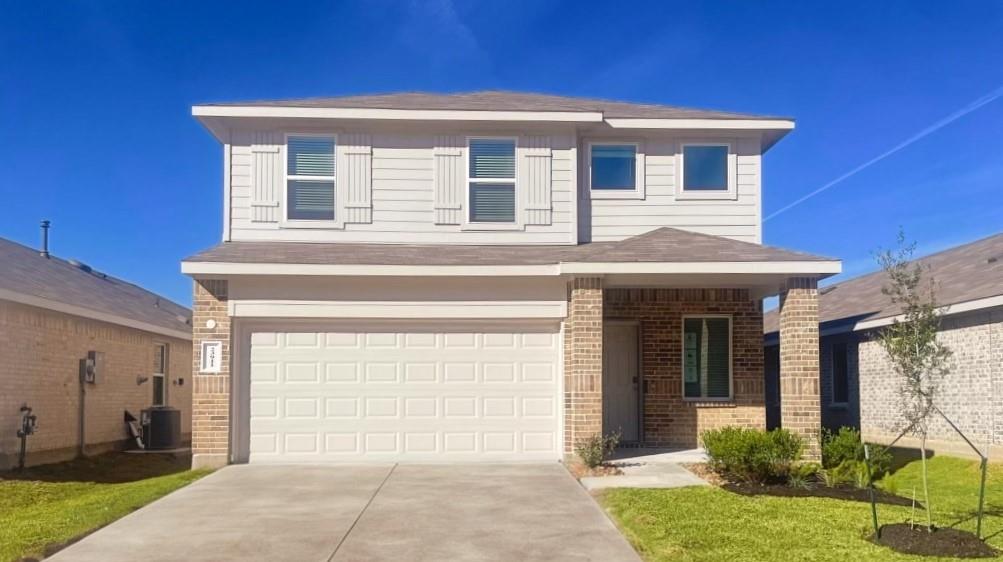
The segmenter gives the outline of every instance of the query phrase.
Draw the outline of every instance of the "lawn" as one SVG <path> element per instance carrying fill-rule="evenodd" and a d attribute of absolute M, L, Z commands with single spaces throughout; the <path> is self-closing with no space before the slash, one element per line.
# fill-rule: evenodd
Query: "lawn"
<path fill-rule="evenodd" d="M 204 476 L 208 471 L 187 471 L 190 460 L 186 457 L 174 457 L 170 455 L 144 455 L 118 453 L 50 465 L 28 468 L 22 473 L 0 473 L 0 562 L 19 560 L 24 557 L 37 557 L 49 550 L 72 541 Z"/>
<path fill-rule="evenodd" d="M 618 489 L 607 492 L 599 499 L 644 558 L 650 561 L 709 561 L 732 560 L 755 561 L 791 560 L 816 561 L 876 560 L 938 560 L 934 558 L 904 555 L 866 541 L 872 531 L 869 503 L 817 498 L 748 497 L 712 487 L 690 487 L 677 489 Z M 936 457 L 930 461 L 931 500 L 935 525 L 956 527 L 974 532 L 979 480 L 978 463 L 950 457 Z M 1003 465 L 990 465 L 983 534 L 994 547 L 1003 550 Z M 883 480 L 879 486 L 910 498 L 914 486 L 920 494 L 920 462 L 912 462 Z M 879 505 L 879 516 L 882 523 L 903 522 L 910 516 L 909 508 Z"/>

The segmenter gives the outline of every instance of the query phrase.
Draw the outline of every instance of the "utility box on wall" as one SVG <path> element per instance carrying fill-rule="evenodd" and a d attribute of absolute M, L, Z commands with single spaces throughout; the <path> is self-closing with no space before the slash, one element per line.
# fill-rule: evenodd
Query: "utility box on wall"
<path fill-rule="evenodd" d="M 96 384 L 97 381 L 104 368 L 104 352 L 88 351 L 87 357 L 82 363 L 82 370 L 81 377 L 84 382 L 92 384 Z"/>

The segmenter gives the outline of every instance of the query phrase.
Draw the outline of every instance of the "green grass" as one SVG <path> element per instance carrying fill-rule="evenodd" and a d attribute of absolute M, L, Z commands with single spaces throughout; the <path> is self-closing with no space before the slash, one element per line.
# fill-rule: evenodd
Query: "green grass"
<path fill-rule="evenodd" d="M 47 550 L 74 540 L 204 476 L 208 471 L 187 471 L 188 459 L 161 455 L 110 454 L 92 458 L 31 468 L 22 473 L 0 473 L 0 561 L 7 562 L 41 555 Z"/>
<path fill-rule="evenodd" d="M 731 560 L 758 561 L 789 560 L 793 561 L 900 560 L 930 561 L 936 558 L 903 555 L 865 540 L 873 532 L 869 503 L 817 498 L 747 497 L 713 487 L 691 487 L 676 489 L 618 489 L 607 492 L 599 499 L 644 558 L 650 561 L 708 561 Z M 934 512 L 934 523 L 940 526 L 952 526 L 974 532 L 979 483 L 978 462 L 937 456 L 930 461 L 931 502 Z M 987 516 L 983 523 L 983 534 L 992 546 L 1003 550 L 1003 466 L 991 464 L 986 497 Z M 920 462 L 912 462 L 879 483 L 886 489 L 911 498 L 913 486 L 921 498 Z M 907 521 L 910 508 L 879 505 L 879 518 L 882 524 Z M 917 520 L 926 517 L 918 509 Z"/>

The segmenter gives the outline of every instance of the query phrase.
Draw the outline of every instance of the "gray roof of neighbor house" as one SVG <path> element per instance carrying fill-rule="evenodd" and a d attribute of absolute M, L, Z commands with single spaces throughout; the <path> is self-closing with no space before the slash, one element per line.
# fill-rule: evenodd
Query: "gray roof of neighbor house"
<path fill-rule="evenodd" d="M 98 316 L 107 315 L 174 332 L 191 332 L 191 310 L 133 284 L 75 263 L 54 256 L 42 257 L 37 250 L 0 237 L 0 299 L 8 298 L 43 307 L 48 303 L 59 303 L 75 310 L 94 311 Z"/>
<path fill-rule="evenodd" d="M 829 258 L 715 236 L 665 227 L 617 242 L 596 242 L 578 245 L 408 245 L 386 244 L 262 242 L 226 242 L 189 257 L 184 262 L 299 264 L 408 265 L 450 266 L 455 265 L 542 265 L 562 263 L 686 262 L 831 261 Z"/>
<path fill-rule="evenodd" d="M 514 111 L 600 112 L 607 118 L 694 119 L 792 119 L 788 117 L 782 117 L 690 108 L 646 103 L 635 103 L 544 94 L 504 91 L 478 91 L 474 92 L 442 94 L 438 93 L 413 92 L 279 100 L 259 100 L 201 104 L 208 106 L 262 106 L 285 107 L 424 110 Z"/>
<path fill-rule="evenodd" d="M 936 284 L 936 299 L 942 305 L 950 305 L 1003 295 L 1003 232 L 992 236 L 921 258 L 917 260 L 923 267 L 927 267 Z M 889 298 L 882 293 L 882 288 L 887 282 L 887 277 L 883 270 L 824 287 L 819 293 L 820 321 L 824 327 L 892 317 L 900 313 L 900 309 L 889 302 Z M 779 330 L 778 310 L 773 310 L 764 315 L 764 332 L 769 334 Z"/>

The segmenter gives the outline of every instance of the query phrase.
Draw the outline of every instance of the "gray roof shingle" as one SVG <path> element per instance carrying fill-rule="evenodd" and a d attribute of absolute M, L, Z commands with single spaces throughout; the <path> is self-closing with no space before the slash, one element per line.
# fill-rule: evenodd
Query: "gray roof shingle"
<path fill-rule="evenodd" d="M 664 227 L 647 233 L 616 242 L 599 242 L 577 245 L 529 245 L 517 246 L 495 245 L 414 245 L 335 243 L 255 242 L 226 242 L 189 257 L 185 262 L 309 264 L 396 265 L 542 265 L 573 262 L 742 262 L 765 261 L 828 261 L 828 258 L 762 245 Z"/>
<path fill-rule="evenodd" d="M 924 257 L 916 260 L 925 267 L 929 267 L 929 271 L 936 283 L 936 298 L 941 305 L 948 305 L 996 296 L 1003 295 L 1003 233 L 995 235 Z M 889 302 L 889 298 L 882 293 L 882 288 L 887 282 L 887 277 L 883 270 L 871 273 L 823 288 L 819 300 L 821 324 L 833 326 L 846 322 L 886 318 L 900 314 L 900 309 Z M 780 329 L 777 310 L 771 310 L 764 317 L 764 333 L 770 334 Z"/>
<path fill-rule="evenodd" d="M 201 104 L 209 106 L 263 106 L 286 107 L 433 110 L 586 112 L 602 112 L 606 118 L 721 119 L 788 119 L 792 118 L 670 106 L 657 104 L 627 102 L 509 91 L 479 91 L 462 93 L 438 93 L 412 92 L 280 100 L 262 100 Z"/>
<path fill-rule="evenodd" d="M 89 272 L 68 261 L 52 256 L 46 258 L 39 255 L 39 251 L 0 237 L 0 289 L 105 313 L 175 331 L 191 332 L 191 313 L 189 309 L 131 283 L 93 270 Z"/>

